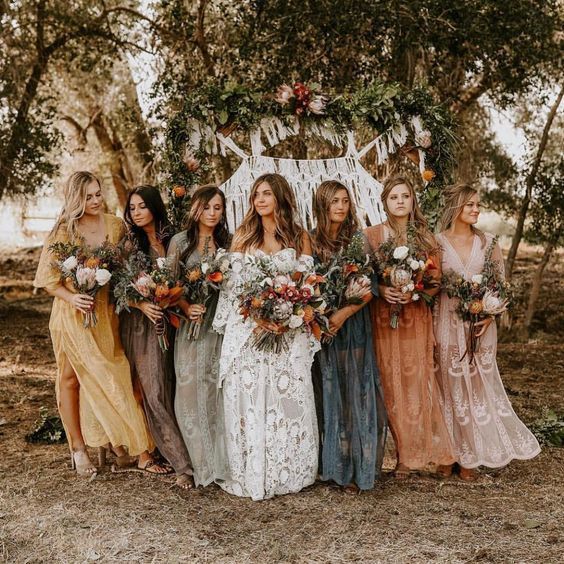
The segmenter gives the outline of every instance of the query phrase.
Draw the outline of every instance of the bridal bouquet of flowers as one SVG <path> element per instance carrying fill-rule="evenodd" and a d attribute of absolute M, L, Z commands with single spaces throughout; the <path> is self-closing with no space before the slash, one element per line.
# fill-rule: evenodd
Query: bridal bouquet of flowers
<path fill-rule="evenodd" d="M 95 297 L 99 290 L 108 283 L 119 266 L 119 258 L 117 247 L 107 241 L 93 248 L 68 242 L 56 242 L 48 247 L 55 259 L 53 266 L 60 272 L 62 281 L 71 285 L 77 293 L 85 294 Z M 94 305 L 91 310 L 83 314 L 83 328 L 93 327 L 98 323 Z"/>
<path fill-rule="evenodd" d="M 293 331 L 307 331 L 320 341 L 323 332 L 328 331 L 328 322 L 326 316 L 327 305 L 321 292 L 321 285 L 324 281 L 323 277 L 295 264 L 291 270 L 282 272 L 270 257 L 249 257 L 246 265 L 250 273 L 239 297 L 239 310 L 244 319 L 253 318 L 258 324 L 254 331 L 252 345 L 259 350 L 278 353 L 288 350 L 287 333 Z M 261 326 L 261 322 L 268 322 L 273 331 Z"/>
<path fill-rule="evenodd" d="M 116 300 L 116 311 L 129 310 L 129 304 L 146 300 L 160 307 L 163 311 L 163 316 L 156 326 L 157 334 L 161 350 L 167 351 L 170 345 L 167 334 L 167 328 L 170 323 L 174 328 L 179 328 L 181 315 L 172 309 L 182 297 L 184 290 L 180 282 L 176 281 L 167 267 L 165 258 L 158 258 L 154 264 L 143 252 L 137 250 L 129 253 L 116 277 L 116 282 L 114 286 L 114 296 Z"/>
<path fill-rule="evenodd" d="M 377 265 L 379 277 L 385 285 L 398 289 L 404 294 L 411 293 L 411 301 L 422 299 L 430 306 L 434 299 L 422 290 L 429 288 L 436 287 L 439 283 L 433 279 L 431 272 L 437 268 L 429 254 L 416 247 L 408 233 L 408 241 L 407 245 L 396 246 L 392 240 L 385 241 L 376 252 L 374 257 Z M 394 329 L 398 327 L 402 304 L 392 304 L 390 314 L 390 326 Z"/>
<path fill-rule="evenodd" d="M 371 293 L 372 282 L 371 277 L 374 271 L 372 266 L 370 256 L 364 251 L 364 241 L 361 234 L 357 233 L 351 239 L 346 248 L 337 253 L 329 263 L 318 267 L 317 273 L 323 276 L 322 292 L 328 305 L 328 311 L 334 311 L 347 305 L 360 305 L 366 302 Z"/>
<path fill-rule="evenodd" d="M 214 253 L 209 253 L 207 243 L 201 260 L 187 268 L 185 268 L 182 277 L 182 281 L 184 285 L 184 295 L 191 304 L 199 304 L 207 306 L 213 295 L 219 291 L 227 281 L 229 277 L 230 267 L 230 261 L 228 253 L 225 249 L 221 248 L 217 249 Z M 206 313 L 205 316 L 195 321 L 190 319 L 187 332 L 188 339 L 198 339 L 201 325 L 204 321 Z"/>
<path fill-rule="evenodd" d="M 475 327 L 477 323 L 489 317 L 495 318 L 508 310 L 510 303 L 510 286 L 503 278 L 501 268 L 497 261 L 492 259 L 492 253 L 498 238 L 494 238 L 486 251 L 482 273 L 473 275 L 470 280 L 466 280 L 458 273 L 452 270 L 445 271 L 442 278 L 442 286 L 450 298 L 458 298 L 458 303 L 456 311 L 462 320 L 469 322 L 470 326 L 466 351 L 461 360 L 468 354 L 471 363 L 479 347 L 479 338 L 475 336 L 476 331 Z"/>

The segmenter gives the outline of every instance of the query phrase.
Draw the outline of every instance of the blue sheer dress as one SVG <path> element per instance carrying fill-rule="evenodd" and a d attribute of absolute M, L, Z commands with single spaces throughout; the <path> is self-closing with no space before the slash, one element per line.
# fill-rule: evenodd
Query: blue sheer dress
<path fill-rule="evenodd" d="M 386 416 L 381 385 L 373 346 L 371 321 L 369 308 L 365 306 L 346 321 L 331 342 L 324 344 L 316 356 L 314 368 L 314 386 L 321 438 L 320 467 L 322 480 L 331 480 L 342 486 L 353 483 L 363 490 L 372 488 L 381 471 L 386 433 Z M 377 279 L 373 280 L 373 294 L 377 296 Z"/>

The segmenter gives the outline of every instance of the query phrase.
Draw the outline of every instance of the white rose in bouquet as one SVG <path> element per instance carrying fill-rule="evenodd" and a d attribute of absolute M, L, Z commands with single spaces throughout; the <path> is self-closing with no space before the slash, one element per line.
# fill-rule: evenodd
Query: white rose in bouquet
<path fill-rule="evenodd" d="M 406 258 L 408 256 L 409 252 L 409 248 L 405 246 L 399 246 L 394 249 L 393 254 L 393 258 L 397 260 L 402 260 Z"/>
<path fill-rule="evenodd" d="M 208 272 L 210 267 L 208 262 L 202 262 L 201 265 L 201 270 L 204 275 Z"/>
<path fill-rule="evenodd" d="M 414 271 L 418 270 L 420 266 L 420 264 L 418 260 L 412 259 L 409 264 L 410 268 Z"/>
<path fill-rule="evenodd" d="M 71 256 L 66 259 L 62 264 L 62 268 L 65 270 L 70 272 L 76 268 L 78 264 L 78 261 L 76 257 L 71 255 Z"/>
<path fill-rule="evenodd" d="M 279 300 L 273 307 L 273 316 L 275 320 L 280 321 L 284 321 L 289 319 L 292 314 L 293 309 L 293 305 L 289 302 L 283 300 Z"/>
<path fill-rule="evenodd" d="M 101 268 L 96 270 L 95 278 L 97 283 L 101 286 L 103 286 L 110 280 L 112 275 L 107 269 Z"/>
<path fill-rule="evenodd" d="M 481 274 L 475 274 L 477 275 L 473 275 L 471 279 L 471 282 L 478 285 L 482 283 L 483 279 L 483 275 Z"/>
<path fill-rule="evenodd" d="M 96 284 L 96 270 L 91 268 L 85 267 L 77 267 L 76 273 L 76 277 L 78 285 L 83 288 L 89 290 L 93 289 Z"/>
<path fill-rule="evenodd" d="M 165 268 L 166 264 L 166 258 L 164 257 L 158 257 L 156 261 L 158 269 L 162 269 Z"/>
<path fill-rule="evenodd" d="M 412 296 L 412 301 L 418 301 L 420 299 L 420 295 L 418 293 L 414 293 Z"/>

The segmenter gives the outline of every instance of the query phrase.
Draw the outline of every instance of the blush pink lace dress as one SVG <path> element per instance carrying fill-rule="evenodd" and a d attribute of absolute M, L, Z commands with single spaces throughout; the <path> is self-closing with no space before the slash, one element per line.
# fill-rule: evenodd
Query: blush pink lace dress
<path fill-rule="evenodd" d="M 479 348 L 470 364 L 468 354 L 461 360 L 466 350 L 468 323 L 462 321 L 456 312 L 457 300 L 450 298 L 442 291 L 435 318 L 435 335 L 437 342 L 437 368 L 444 391 L 444 410 L 446 423 L 451 436 L 457 460 L 464 468 L 475 468 L 481 465 L 494 468 L 504 466 L 514 459 L 531 459 L 541 451 L 537 440 L 516 415 L 506 394 L 496 363 L 497 343 L 497 328 L 495 323 L 491 323 L 486 332 L 480 339 Z M 444 234 L 439 234 L 437 238 L 442 248 L 442 271 L 454 270 L 468 280 L 473 276 L 482 272 L 486 250 L 494 237 L 486 233 L 486 245 L 482 243 L 479 237 L 475 235 L 471 253 L 465 265 Z M 496 246 L 491 257 L 497 261 L 503 272 L 503 259 L 500 247 Z"/>

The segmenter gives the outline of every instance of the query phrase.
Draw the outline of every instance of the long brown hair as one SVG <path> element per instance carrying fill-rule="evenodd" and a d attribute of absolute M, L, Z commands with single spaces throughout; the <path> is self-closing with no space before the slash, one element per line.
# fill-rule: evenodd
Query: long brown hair
<path fill-rule="evenodd" d="M 264 183 L 268 184 L 272 191 L 276 202 L 274 216 L 276 228 L 274 233 L 276 241 L 280 243 L 283 248 L 294 248 L 298 256 L 302 254 L 304 230 L 296 220 L 297 208 L 294 194 L 287 180 L 281 175 L 274 173 L 267 173 L 257 178 L 253 184 L 249 199 L 250 207 L 236 233 L 233 246 L 234 250 L 243 251 L 253 248 L 260 248 L 264 242 L 264 229 L 261 217 L 257 212 L 254 205 L 254 200 L 259 186 Z"/>
<path fill-rule="evenodd" d="M 133 220 L 131 213 L 130 206 L 131 200 L 134 195 L 138 195 L 143 201 L 147 209 L 152 213 L 157 238 L 163 245 L 165 250 L 168 249 L 168 245 L 173 234 L 172 227 L 167 216 L 167 211 L 160 192 L 155 186 L 147 185 L 141 185 L 134 188 L 129 192 L 124 210 L 124 219 L 129 231 L 130 235 L 137 243 L 142 251 L 148 255 L 150 254 L 150 243 L 147 235 L 144 229 L 137 226 Z"/>
<path fill-rule="evenodd" d="M 453 225 L 456 219 L 460 214 L 465 204 L 475 195 L 479 192 L 469 184 L 459 183 L 454 185 L 446 187 L 443 192 L 444 196 L 444 207 L 440 218 L 438 222 L 438 227 L 440 232 L 449 230 Z M 485 233 L 471 225 L 470 227 L 473 233 L 479 236 L 483 248 L 486 244 Z"/>
<path fill-rule="evenodd" d="M 347 187 L 340 182 L 333 180 L 322 182 L 317 189 L 314 198 L 313 212 L 316 219 L 316 226 L 313 236 L 313 244 L 314 252 L 322 262 L 326 262 L 337 252 L 348 244 L 354 234 L 359 228 L 359 224 L 356 212 L 355 204 Z M 350 202 L 348 213 L 343 223 L 340 225 L 336 240 L 332 238 L 330 232 L 331 222 L 329 216 L 329 212 L 333 198 L 341 190 L 346 191 Z"/>
<path fill-rule="evenodd" d="M 214 229 L 213 234 L 214 243 L 217 248 L 227 248 L 229 243 L 229 233 L 226 218 L 226 199 L 224 194 L 216 184 L 207 184 L 199 187 L 191 196 L 191 206 L 185 218 L 183 226 L 186 232 L 187 246 L 181 257 L 182 262 L 186 260 L 198 245 L 199 231 L 199 220 L 206 205 L 218 194 L 221 198 L 223 207 L 223 211 L 221 219 Z"/>
<path fill-rule="evenodd" d="M 387 222 L 395 235 L 396 240 L 400 238 L 402 230 L 398 222 L 390 212 L 387 204 L 387 200 L 392 190 L 397 186 L 402 184 L 407 186 L 412 198 L 413 204 L 408 221 L 408 226 L 414 227 L 413 231 L 416 245 L 427 252 L 431 252 L 437 248 L 437 243 L 419 206 L 413 185 L 406 177 L 399 175 L 395 175 L 385 179 L 383 190 L 381 196 L 383 206 L 387 216 Z"/>
<path fill-rule="evenodd" d="M 95 175 L 87 171 L 76 171 L 67 180 L 64 187 L 64 203 L 54 226 L 49 235 L 55 234 L 61 225 L 65 224 L 69 240 L 77 239 L 81 237 L 78 227 L 78 221 L 84 214 L 87 196 L 87 186 L 92 182 L 97 182 L 101 189 L 101 183 Z"/>

